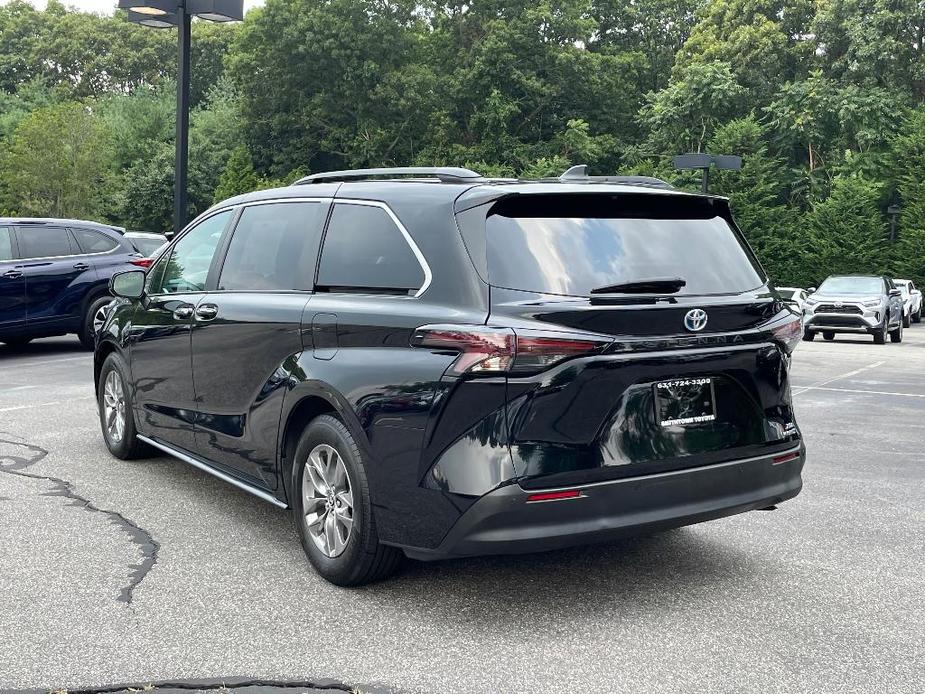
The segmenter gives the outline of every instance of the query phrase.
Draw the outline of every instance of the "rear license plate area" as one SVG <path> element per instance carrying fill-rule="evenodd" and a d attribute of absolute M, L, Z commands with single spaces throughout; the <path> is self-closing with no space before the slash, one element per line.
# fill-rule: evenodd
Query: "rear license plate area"
<path fill-rule="evenodd" d="M 676 426 L 688 426 L 710 422 L 716 420 L 714 379 L 709 377 L 679 379 L 657 382 L 654 386 L 654 396 L 656 420 L 661 427 Z"/>

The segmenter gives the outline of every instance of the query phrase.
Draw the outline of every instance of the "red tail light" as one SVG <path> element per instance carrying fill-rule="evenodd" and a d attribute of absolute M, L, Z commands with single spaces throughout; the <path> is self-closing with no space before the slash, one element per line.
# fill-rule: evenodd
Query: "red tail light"
<path fill-rule="evenodd" d="M 133 259 L 128 262 L 134 265 L 143 268 L 148 268 L 154 263 L 153 259 L 149 258 L 139 258 L 137 259 Z"/>
<path fill-rule="evenodd" d="M 777 327 L 773 328 L 772 333 L 775 339 L 782 344 L 788 353 L 792 353 L 802 339 L 803 329 L 801 318 L 798 316 Z"/>
<path fill-rule="evenodd" d="M 502 373 L 531 373 L 544 370 L 568 358 L 596 352 L 609 344 L 610 340 L 581 339 L 569 336 L 558 337 L 548 333 L 537 333 L 485 326 L 429 325 L 416 329 L 410 344 L 416 346 L 457 351 L 460 353 L 450 370 L 454 374 L 473 373 L 497 374 Z"/>

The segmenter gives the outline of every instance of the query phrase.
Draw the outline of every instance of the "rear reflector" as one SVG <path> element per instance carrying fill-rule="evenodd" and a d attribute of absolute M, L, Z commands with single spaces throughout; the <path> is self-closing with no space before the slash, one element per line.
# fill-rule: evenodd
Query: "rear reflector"
<path fill-rule="evenodd" d="M 773 465 L 777 465 L 785 463 L 796 459 L 800 457 L 800 454 L 797 452 L 787 454 L 773 458 Z"/>
<path fill-rule="evenodd" d="M 529 495 L 527 499 L 527 503 L 561 500 L 578 498 L 582 496 L 581 490 L 571 490 L 552 492 L 537 493 Z"/>
<path fill-rule="evenodd" d="M 144 268 L 149 268 L 153 263 L 153 259 L 149 258 L 140 258 L 138 259 L 133 259 L 129 261 L 133 265 Z"/>

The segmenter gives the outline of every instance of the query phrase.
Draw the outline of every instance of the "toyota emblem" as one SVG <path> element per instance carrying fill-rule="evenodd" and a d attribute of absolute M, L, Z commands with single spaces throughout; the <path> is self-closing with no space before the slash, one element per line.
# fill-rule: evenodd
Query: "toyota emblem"
<path fill-rule="evenodd" d="M 684 319 L 684 324 L 687 330 L 693 332 L 697 332 L 702 330 L 706 327 L 708 319 L 708 315 L 703 309 L 697 308 L 687 312 Z"/>

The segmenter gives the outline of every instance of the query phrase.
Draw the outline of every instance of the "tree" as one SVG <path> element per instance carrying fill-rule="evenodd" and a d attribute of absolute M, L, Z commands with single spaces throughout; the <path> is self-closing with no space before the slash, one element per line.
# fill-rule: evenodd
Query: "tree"
<path fill-rule="evenodd" d="M 87 107 L 72 102 L 38 109 L 22 120 L 14 132 L 8 150 L 3 159 L 3 177 L 7 207 L 25 215 L 57 217 L 92 217 L 97 210 L 107 171 L 108 138 L 100 117 Z"/>
<path fill-rule="evenodd" d="M 644 128 L 649 134 L 647 144 L 650 151 L 657 154 L 674 154 L 682 152 L 701 152 L 718 124 L 740 114 L 744 106 L 745 89 L 737 83 L 728 64 L 719 62 L 707 63 L 696 63 L 678 71 L 666 89 L 647 95 L 647 103 L 640 112 L 639 116 Z"/>
<path fill-rule="evenodd" d="M 833 182 L 831 195 L 824 200 L 815 202 L 805 219 L 806 231 L 796 249 L 800 254 L 804 269 L 803 281 L 815 278 L 814 284 L 830 274 L 862 273 L 890 274 L 889 255 L 886 249 L 886 228 L 879 206 L 880 184 L 855 176 L 837 176 Z"/>
<path fill-rule="evenodd" d="M 252 163 L 251 156 L 246 147 L 240 146 L 233 150 L 219 181 L 214 197 L 216 203 L 236 195 L 252 191 L 258 188 L 260 182 Z"/>

